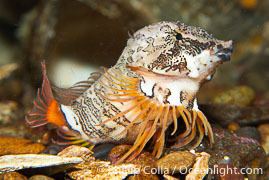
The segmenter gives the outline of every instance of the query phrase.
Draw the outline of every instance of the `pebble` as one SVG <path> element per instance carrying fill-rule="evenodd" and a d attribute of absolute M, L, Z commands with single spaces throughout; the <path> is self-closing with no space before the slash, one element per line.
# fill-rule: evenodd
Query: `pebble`
<path fill-rule="evenodd" d="M 9 101 L 5 102 L 1 102 L 0 105 L 0 123 L 1 125 L 5 125 L 10 124 L 16 120 L 18 115 L 18 104 L 16 102 L 12 101 Z"/>
<path fill-rule="evenodd" d="M 0 173 L 8 172 L 25 169 L 30 169 L 34 171 L 34 172 L 38 172 L 40 171 L 46 174 L 53 174 L 62 171 L 71 166 L 75 164 L 80 163 L 84 160 L 78 157 L 62 157 L 53 155 L 41 154 L 23 154 L 21 155 L 5 155 L 0 157 Z M 49 167 L 53 167 L 53 169 L 51 168 Z"/>
<path fill-rule="evenodd" d="M 258 127 L 258 131 L 260 132 L 261 138 L 261 144 L 265 151 L 268 156 L 269 154 L 269 124 L 263 124 Z"/>
<path fill-rule="evenodd" d="M 133 146 L 129 145 L 118 145 L 111 149 L 110 154 L 109 152 L 108 159 L 113 163 L 111 164 L 115 164 L 129 149 Z"/>
<path fill-rule="evenodd" d="M 184 171 L 191 167 L 194 163 L 196 158 L 195 155 L 187 151 L 180 151 L 176 152 L 172 152 L 172 153 L 166 155 L 157 161 L 157 166 L 160 171 L 165 173 L 172 174 L 182 171 Z"/>
<path fill-rule="evenodd" d="M 248 10 L 254 10 L 256 8 L 258 4 L 258 0 L 239 0 L 239 3 L 242 8 Z"/>
<path fill-rule="evenodd" d="M 254 139 L 258 141 L 260 141 L 260 134 L 258 130 L 257 129 L 257 128 L 249 126 L 245 126 L 247 127 L 242 127 L 237 130 L 236 133 L 238 136 L 250 138 Z"/>
<path fill-rule="evenodd" d="M 159 180 L 159 177 L 158 176 L 154 174 L 149 174 L 141 173 L 137 175 L 133 175 L 129 177 L 128 176 L 128 180 Z"/>
<path fill-rule="evenodd" d="M 266 162 L 266 154 L 264 150 L 261 146 L 258 141 L 251 138 L 238 136 L 234 133 L 231 133 L 227 130 L 216 126 L 212 123 L 213 132 L 215 141 L 212 148 L 208 143 L 206 139 L 202 142 L 202 145 L 197 148 L 196 153 L 201 151 L 209 153 L 211 156 L 209 162 L 209 167 L 214 167 L 214 165 L 221 164 L 224 160 L 230 162 L 234 167 L 241 168 L 251 167 L 254 168 L 261 168 L 264 170 Z M 256 173 L 255 178 L 259 179 L 261 175 Z"/>
<path fill-rule="evenodd" d="M 119 179 L 123 179 L 127 177 L 129 175 L 135 174 L 139 174 L 140 172 L 140 167 L 136 165 L 132 164 L 127 164 L 113 165 L 108 161 L 104 161 L 97 160 L 93 161 L 87 161 L 83 163 L 81 163 L 75 166 L 74 167 L 75 170 L 68 173 L 69 177 L 73 179 L 115 179 L 115 180 Z"/>
<path fill-rule="evenodd" d="M 144 167 L 148 167 L 148 169 L 157 167 L 156 166 L 156 159 L 151 153 L 144 151 L 142 151 L 140 155 L 139 155 L 134 159 L 131 161 L 130 162 L 130 163 L 138 165 Z M 122 155 L 123 155 L 133 146 L 127 145 L 120 145 L 113 147 L 108 156 L 108 158 L 113 164 L 119 160 Z"/>
<path fill-rule="evenodd" d="M 255 93 L 253 89 L 247 86 L 238 86 L 217 94 L 213 100 L 213 103 L 216 104 L 227 104 L 241 106 L 247 106 L 251 104 L 254 100 L 255 96 Z"/>
<path fill-rule="evenodd" d="M 205 179 L 203 178 L 207 175 L 208 167 L 209 169 L 208 161 L 209 163 L 210 154 L 209 154 L 205 152 L 200 152 L 202 153 L 196 153 L 196 158 L 195 163 L 192 168 L 191 172 L 186 176 L 186 180 L 200 180 Z"/>
<path fill-rule="evenodd" d="M 60 152 L 59 151 L 58 156 L 65 157 L 79 157 L 83 159 L 84 161 L 88 161 L 95 160 L 95 158 L 93 156 L 93 152 L 90 150 L 88 148 L 75 145 L 72 145 L 64 149 Z"/>
<path fill-rule="evenodd" d="M 19 68 L 19 65 L 15 63 L 9 63 L 11 64 L 7 64 L 0 66 L 0 82 L 4 79 L 8 78 L 12 73 L 13 75 L 13 72 Z"/>
<path fill-rule="evenodd" d="M 35 176 L 31 176 L 28 180 L 53 180 L 55 179 L 44 175 L 33 175 Z"/>
<path fill-rule="evenodd" d="M 3 180 L 27 180 L 27 177 L 26 177 L 21 174 L 17 172 L 7 172 L 9 173 L 0 174 L 0 179 Z"/>
<path fill-rule="evenodd" d="M 0 136 L 0 155 L 17 154 L 37 154 L 41 152 L 45 149 L 45 146 L 39 143 L 34 143 L 31 141 L 27 139 L 11 137 L 8 137 Z"/>

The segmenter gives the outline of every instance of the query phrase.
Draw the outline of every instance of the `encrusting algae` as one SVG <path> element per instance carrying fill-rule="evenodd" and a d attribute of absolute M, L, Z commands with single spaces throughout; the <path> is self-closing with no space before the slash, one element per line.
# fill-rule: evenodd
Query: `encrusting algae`
<path fill-rule="evenodd" d="M 56 125 L 60 136 L 64 140 L 59 144 L 78 144 L 86 146 L 107 142 L 124 142 L 133 144 L 129 151 L 116 162 L 130 161 L 139 155 L 149 141 L 154 143 L 153 153 L 158 159 L 162 154 L 165 144 L 165 134 L 169 125 L 174 124 L 174 129 L 171 135 L 176 135 L 177 146 L 181 147 L 191 143 L 193 148 L 199 145 L 205 135 L 209 137 L 210 144 L 214 142 L 212 129 L 205 115 L 199 110 L 196 98 L 197 93 L 201 85 L 212 78 L 217 66 L 230 59 L 232 51 L 232 41 L 222 41 L 214 38 L 203 29 L 186 25 L 179 22 L 161 22 L 141 28 L 130 38 L 117 63 L 112 67 L 91 75 L 86 81 L 79 82 L 70 88 L 66 89 L 52 87 L 47 77 L 45 64 L 42 62 L 43 78 L 42 88 L 38 90 L 38 94 L 33 108 L 26 117 L 27 123 L 34 128 L 50 123 Z M 180 126 L 184 126 L 185 130 L 182 134 L 177 133 Z M 182 117 L 184 125 L 177 120 Z"/>

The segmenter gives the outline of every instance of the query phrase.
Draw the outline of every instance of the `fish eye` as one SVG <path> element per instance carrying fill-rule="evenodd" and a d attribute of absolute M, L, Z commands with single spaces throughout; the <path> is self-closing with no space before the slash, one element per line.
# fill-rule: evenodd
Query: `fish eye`
<path fill-rule="evenodd" d="M 182 34 L 177 32 L 176 35 L 176 39 L 178 40 L 182 40 L 183 37 Z"/>

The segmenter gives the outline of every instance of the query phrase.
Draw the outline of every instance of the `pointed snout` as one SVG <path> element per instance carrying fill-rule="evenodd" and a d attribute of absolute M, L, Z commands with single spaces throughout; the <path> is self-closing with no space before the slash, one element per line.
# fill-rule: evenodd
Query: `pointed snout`
<path fill-rule="evenodd" d="M 217 46 L 217 50 L 218 48 L 216 55 L 223 61 L 229 61 L 231 57 L 231 55 L 233 51 L 233 44 L 232 40 L 228 40 L 230 41 L 225 41 L 222 43 L 218 45 Z"/>

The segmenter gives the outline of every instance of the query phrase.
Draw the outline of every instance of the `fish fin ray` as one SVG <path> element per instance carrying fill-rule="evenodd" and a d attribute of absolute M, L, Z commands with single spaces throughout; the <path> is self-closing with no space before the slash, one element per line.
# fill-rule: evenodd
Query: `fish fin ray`
<path fill-rule="evenodd" d="M 33 103 L 34 104 L 32 109 L 28 112 L 25 118 L 27 124 L 31 127 L 36 128 L 34 127 L 39 127 L 45 125 L 49 123 L 53 124 L 57 126 L 61 126 L 65 125 L 65 119 L 60 109 L 60 107 L 58 103 L 55 99 L 52 92 L 50 83 L 47 76 L 45 62 L 41 63 L 42 70 L 43 80 L 41 88 L 39 88 L 37 92 L 37 96 Z"/>
<path fill-rule="evenodd" d="M 72 86 L 68 88 L 62 88 L 54 86 L 52 86 L 52 89 L 55 96 L 56 100 L 62 104 L 67 105 L 71 105 L 73 101 L 83 94 L 87 89 L 91 87 L 93 83 L 99 79 L 102 75 L 104 73 L 100 72 L 93 72 L 95 73 L 91 73 L 90 77 L 86 80 L 77 82 Z"/>

